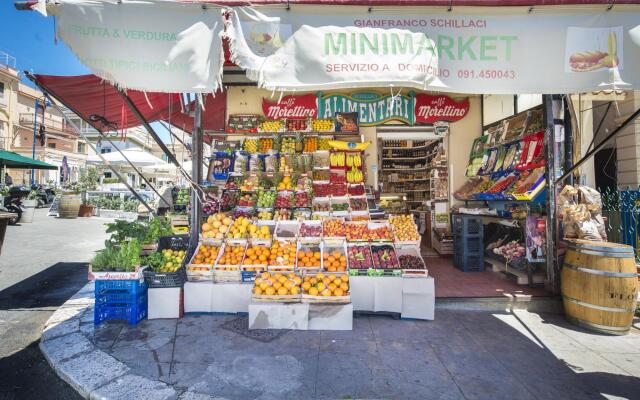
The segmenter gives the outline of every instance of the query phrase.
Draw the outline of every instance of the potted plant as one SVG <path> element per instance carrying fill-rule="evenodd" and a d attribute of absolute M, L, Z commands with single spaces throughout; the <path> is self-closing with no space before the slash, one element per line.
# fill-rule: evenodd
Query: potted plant
<path fill-rule="evenodd" d="M 22 204 L 25 209 L 22 215 L 21 222 L 25 223 L 29 223 L 33 222 L 34 215 L 37 204 L 38 192 L 35 190 L 31 190 L 28 195 L 26 199 L 22 201 Z"/>
<path fill-rule="evenodd" d="M 138 239 L 131 239 L 130 241 L 120 243 L 116 246 L 109 244 L 95 255 L 91 262 L 91 268 L 90 273 L 97 279 L 138 279 L 138 274 L 141 278 L 140 261 L 141 261 L 140 254 L 141 247 Z"/>
<path fill-rule="evenodd" d="M 77 189 L 81 195 L 81 204 L 78 211 L 78 216 L 83 217 L 90 217 L 93 215 L 95 206 L 88 201 L 87 191 L 93 190 L 97 190 L 100 176 L 98 169 L 94 167 L 87 167 L 81 171 L 77 184 Z"/>

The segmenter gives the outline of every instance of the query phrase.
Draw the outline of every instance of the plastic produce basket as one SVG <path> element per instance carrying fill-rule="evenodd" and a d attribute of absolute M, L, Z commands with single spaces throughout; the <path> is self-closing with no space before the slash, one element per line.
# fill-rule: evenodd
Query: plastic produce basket
<path fill-rule="evenodd" d="M 466 257 L 456 253 L 454 256 L 454 266 L 464 272 L 480 272 L 484 271 L 484 254 L 475 255 Z"/>
<path fill-rule="evenodd" d="M 144 270 L 144 277 L 145 281 L 150 288 L 158 288 L 181 287 L 187 279 L 186 270 L 183 264 L 176 272 L 164 273 L 149 271 Z"/>

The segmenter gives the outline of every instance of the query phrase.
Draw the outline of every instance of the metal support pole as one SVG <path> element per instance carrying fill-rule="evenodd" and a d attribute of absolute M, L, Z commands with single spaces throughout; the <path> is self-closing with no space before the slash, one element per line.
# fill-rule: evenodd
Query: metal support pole
<path fill-rule="evenodd" d="M 34 103 L 34 123 L 33 132 L 32 153 L 32 159 L 36 160 L 36 154 L 35 156 L 36 150 L 35 151 L 36 142 L 37 120 L 38 99 L 36 97 L 36 99 Z M 31 172 L 30 183 L 32 186 L 35 182 L 35 171 L 32 167 Z"/>
<path fill-rule="evenodd" d="M 557 243 L 556 239 L 557 225 L 556 200 L 557 195 L 555 183 L 556 172 L 555 157 L 555 142 L 554 109 L 553 99 L 552 95 L 543 95 L 545 137 L 544 141 L 545 145 L 545 154 L 547 170 L 546 178 L 547 190 L 546 215 L 547 215 L 545 228 L 546 244 L 546 268 L 548 283 L 548 289 L 554 294 L 559 294 L 560 285 L 559 282 L 559 273 L 556 255 Z"/>
<path fill-rule="evenodd" d="M 200 101 L 195 101 L 194 128 L 192 135 L 192 172 L 191 176 L 193 181 L 199 186 L 202 181 L 203 173 L 202 168 L 203 148 L 201 123 L 202 107 Z M 195 248 L 199 240 L 199 235 L 200 225 L 202 218 L 202 205 L 200 199 L 200 194 L 196 189 L 192 187 L 191 194 L 191 210 L 190 233 L 190 248 Z"/>

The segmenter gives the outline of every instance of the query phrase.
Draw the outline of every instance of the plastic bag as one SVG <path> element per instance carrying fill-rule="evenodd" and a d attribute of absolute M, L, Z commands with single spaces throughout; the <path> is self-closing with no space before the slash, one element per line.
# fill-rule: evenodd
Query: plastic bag
<path fill-rule="evenodd" d="M 588 220 L 577 222 L 578 231 L 578 235 L 579 239 L 591 240 L 596 241 L 602 241 L 605 239 L 601 235 L 598 227 L 598 223 L 593 219 L 588 219 Z"/>
<path fill-rule="evenodd" d="M 602 202 L 600 193 L 594 189 L 586 186 L 579 186 L 578 190 L 580 194 L 580 203 L 586 205 L 589 211 L 593 212 L 600 213 L 602 209 Z"/>

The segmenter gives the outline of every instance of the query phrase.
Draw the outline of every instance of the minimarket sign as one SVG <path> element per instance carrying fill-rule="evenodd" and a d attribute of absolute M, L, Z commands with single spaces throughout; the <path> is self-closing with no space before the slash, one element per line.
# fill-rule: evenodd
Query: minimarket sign
<path fill-rule="evenodd" d="M 640 85 L 640 35 L 640 7 L 621 5 L 609 10 L 604 7 L 579 7 L 570 12 L 554 6 L 528 13 L 525 7 L 498 7 L 458 8 L 446 13 L 427 7 L 377 7 L 369 13 L 366 7 L 335 5 L 297 5 L 289 10 L 279 7 L 223 7 L 207 4 L 160 0 L 137 2 L 117 2 L 86 0 L 39 0 L 34 9 L 57 16 L 57 34 L 93 73 L 124 88 L 152 91 L 213 93 L 221 84 L 223 61 L 222 39 L 229 40 L 232 62 L 247 71 L 247 76 L 261 87 L 278 91 L 307 91 L 381 87 L 410 88 L 454 93 L 495 94 L 570 93 L 604 89 L 633 90 Z"/>

